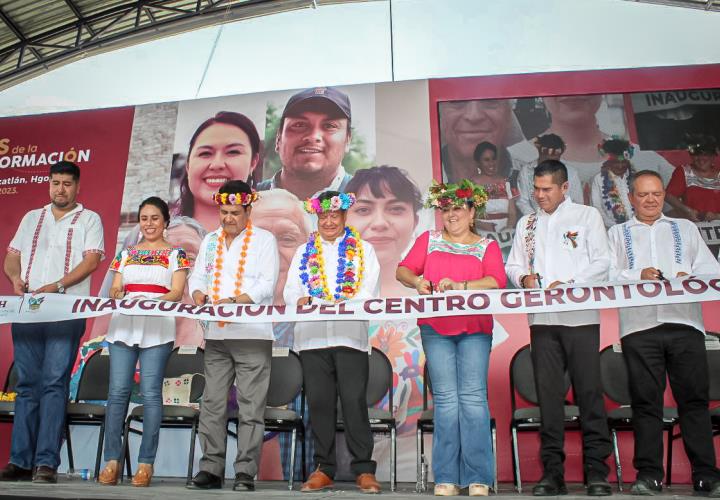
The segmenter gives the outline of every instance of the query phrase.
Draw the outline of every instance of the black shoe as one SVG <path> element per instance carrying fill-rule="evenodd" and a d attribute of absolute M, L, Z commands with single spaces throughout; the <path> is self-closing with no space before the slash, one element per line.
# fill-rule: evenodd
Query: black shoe
<path fill-rule="evenodd" d="M 611 486 L 605 477 L 601 475 L 588 475 L 587 482 L 587 490 L 586 492 L 588 496 L 608 496 L 612 495 L 612 490 Z"/>
<path fill-rule="evenodd" d="M 648 496 L 654 496 L 662 491 L 662 483 L 656 479 L 642 478 L 638 477 L 632 485 L 629 492 L 633 495 Z"/>
<path fill-rule="evenodd" d="M 12 463 L 8 463 L 6 467 L 0 470 L 0 481 L 32 481 L 33 471 L 30 469 L 26 469 L 19 467 Z"/>
<path fill-rule="evenodd" d="M 57 483 L 57 473 L 56 469 L 46 466 L 38 466 L 36 469 L 32 478 L 32 483 L 48 483 L 52 484 Z"/>
<path fill-rule="evenodd" d="M 716 479 L 712 480 L 706 480 L 703 479 L 694 481 L 694 491 L 700 495 L 709 497 L 716 498 L 720 497 L 720 480 Z"/>
<path fill-rule="evenodd" d="M 255 491 L 255 485 L 253 477 L 245 473 L 237 473 L 235 477 L 233 488 L 234 491 Z"/>
<path fill-rule="evenodd" d="M 565 483 L 562 479 L 555 476 L 544 476 L 533 488 L 532 492 L 533 496 L 550 496 L 567 495 L 567 489 Z"/>
<path fill-rule="evenodd" d="M 195 476 L 190 483 L 186 485 L 186 488 L 191 489 L 201 489 L 205 490 L 210 489 L 222 489 L 222 478 L 206 471 L 199 471 Z"/>

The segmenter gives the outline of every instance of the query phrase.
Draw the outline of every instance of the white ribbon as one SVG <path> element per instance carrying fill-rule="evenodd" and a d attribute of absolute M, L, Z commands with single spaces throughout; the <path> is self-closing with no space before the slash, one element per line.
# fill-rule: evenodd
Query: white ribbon
<path fill-rule="evenodd" d="M 302 306 L 225 304 L 216 306 L 200 306 L 147 299 L 115 299 L 54 294 L 15 296 L 0 296 L 0 323 L 35 323 L 94 317 L 114 313 L 143 316 L 168 316 L 237 323 L 255 323 L 309 321 L 385 320 L 485 314 L 507 314 L 557 312 L 712 301 L 720 300 L 720 276 L 688 277 L 666 281 L 646 281 L 566 286 L 550 289 L 528 289 L 457 291 L 420 296 L 381 298 L 348 301 L 339 304 Z"/>

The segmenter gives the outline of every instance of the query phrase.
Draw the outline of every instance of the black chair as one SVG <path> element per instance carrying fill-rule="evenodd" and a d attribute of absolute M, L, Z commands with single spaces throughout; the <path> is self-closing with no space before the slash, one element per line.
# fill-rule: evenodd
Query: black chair
<path fill-rule="evenodd" d="M 77 394 L 75 400 L 68 403 L 66 411 L 66 421 L 65 425 L 67 444 L 68 463 L 70 469 L 74 469 L 74 463 L 70 427 L 75 425 L 94 426 L 99 426 L 99 432 L 94 473 L 94 478 L 98 477 L 100 466 L 105 427 L 106 402 L 108 397 L 109 387 L 109 355 L 103 355 L 102 350 L 97 350 L 89 356 L 82 370 L 78 384 Z M 97 403 L 101 400 L 105 403 Z"/>
<path fill-rule="evenodd" d="M 510 368 L 511 419 L 510 426 L 511 434 L 514 482 L 518 493 L 522 493 L 518 440 L 518 432 L 539 432 L 541 423 L 541 416 L 536 389 L 530 349 L 530 345 L 526 345 L 516 352 L 511 361 Z M 565 430 L 579 430 L 579 408 L 575 405 L 565 404 L 564 412 Z M 534 405 L 527 407 L 517 407 L 516 391 L 527 403 Z M 565 378 L 565 393 L 569 390 L 571 383 L 567 372 Z"/>
<path fill-rule="evenodd" d="M 396 490 L 396 420 L 393 413 L 393 369 L 390 361 L 382 351 L 373 346 L 369 359 L 369 374 L 366 395 L 371 430 L 373 434 L 389 434 L 391 441 L 390 468 L 390 480 L 391 492 Z M 337 431 L 344 432 L 341 407 L 338 403 L 338 414 Z M 389 400 L 388 410 L 374 407 L 384 398 L 387 393 Z"/>
<path fill-rule="evenodd" d="M 421 493 L 427 491 L 427 478 L 426 467 L 427 461 L 425 457 L 424 434 L 434 432 L 434 408 L 429 407 L 428 402 L 428 394 L 432 395 L 432 386 L 426 361 L 423 372 L 423 410 L 417 421 L 416 440 L 417 438 L 417 461 L 416 492 Z M 497 451 L 496 422 L 492 417 L 490 421 L 491 429 L 493 458 L 494 460 L 494 475 L 493 488 L 496 494 L 498 490 L 497 473 Z"/>
<path fill-rule="evenodd" d="M 288 489 L 293 490 L 296 448 L 298 437 L 300 437 L 302 473 L 304 478 L 306 473 L 305 446 L 305 428 L 303 423 L 305 400 L 302 392 L 303 382 L 302 366 L 298 354 L 290 350 L 286 356 L 272 356 L 270 381 L 264 418 L 265 431 L 291 433 L 290 470 L 288 484 Z M 286 406 L 296 399 L 300 394 L 300 413 L 290 409 Z M 235 424 L 235 432 L 228 431 L 231 436 L 237 439 L 238 421 L 237 417 L 230 417 L 227 424 Z"/>
<path fill-rule="evenodd" d="M 707 355 L 709 374 L 709 401 L 720 401 L 720 350 L 716 348 L 707 350 Z M 720 436 L 720 405 L 710 409 L 711 418 L 713 429 L 713 436 Z M 708 331 L 708 335 L 718 336 L 719 335 Z"/>
<path fill-rule="evenodd" d="M 165 370 L 165 378 L 175 378 L 190 374 L 199 374 L 200 376 L 193 377 L 190 393 L 190 403 L 199 403 L 203 393 L 205 385 L 204 376 L 204 351 L 199 348 L 192 354 L 181 354 L 176 346 L 170 354 Z M 187 483 L 192 479 L 195 446 L 200 410 L 192 407 L 177 405 L 163 405 L 163 413 L 161 423 L 161 428 L 178 428 L 191 429 L 188 461 Z M 134 408 L 126 419 L 123 444 L 124 451 L 123 460 L 127 462 L 127 473 L 131 478 L 132 474 L 129 457 L 129 433 L 141 435 L 143 430 L 131 427 L 132 422 L 142 423 L 144 414 L 144 407 L 141 405 Z M 124 464 L 120 463 L 121 475 Z"/>
<path fill-rule="evenodd" d="M 612 438 L 618 486 L 619 490 L 622 491 L 622 468 L 620 462 L 619 450 L 617 436 L 618 431 L 633 431 L 632 418 L 631 399 L 629 385 L 629 378 L 625 360 L 622 353 L 611 345 L 603 349 L 600 354 L 602 388 L 607 397 L 621 406 L 608 412 L 608 423 Z M 663 430 L 667 433 L 666 480 L 667 486 L 671 485 L 673 429 L 678 422 L 677 409 L 672 407 L 663 407 Z"/>
<path fill-rule="evenodd" d="M 15 412 L 15 401 L 0 401 L 0 423 L 13 423 Z M 3 392 L 7 393 L 10 392 L 14 392 L 17 384 L 17 371 L 13 362 L 8 371 L 5 383 L 3 387 Z"/>

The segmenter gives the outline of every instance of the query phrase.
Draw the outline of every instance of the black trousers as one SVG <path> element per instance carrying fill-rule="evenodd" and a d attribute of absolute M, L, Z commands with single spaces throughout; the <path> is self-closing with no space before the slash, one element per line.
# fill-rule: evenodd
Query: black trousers
<path fill-rule="evenodd" d="M 662 416 L 667 374 L 678 409 L 682 439 L 691 467 L 693 480 L 720 480 L 720 473 L 717 468 L 708 403 L 709 378 L 704 336 L 698 331 L 690 326 L 675 324 L 664 324 L 654 328 L 630 334 L 621 339 L 622 349 L 629 373 L 633 415 L 635 450 L 633 463 L 640 477 L 661 481 L 664 477 L 663 460 Z"/>
<path fill-rule="evenodd" d="M 336 456 L 335 443 L 338 394 L 341 402 L 346 442 L 352 458 L 351 469 L 354 474 L 375 473 L 376 463 L 372 460 L 373 438 L 370 428 L 366 398 L 369 369 L 368 352 L 344 347 L 327 348 L 301 351 L 300 356 L 303 370 L 304 384 L 314 441 L 314 461 L 318 468 L 330 477 L 334 477 L 336 470 Z"/>
<path fill-rule="evenodd" d="M 531 333 L 531 354 L 542 420 L 540 432 L 541 442 L 541 459 L 545 475 L 562 478 L 564 474 L 564 415 L 565 391 L 564 374 L 567 369 L 571 379 L 576 401 L 579 408 L 582 435 L 585 473 L 590 478 L 599 476 L 606 477 L 609 469 L 605 462 L 612 450 L 601 386 L 599 355 L 599 325 L 585 325 L 574 327 L 555 325 L 534 325 L 530 327 Z"/>

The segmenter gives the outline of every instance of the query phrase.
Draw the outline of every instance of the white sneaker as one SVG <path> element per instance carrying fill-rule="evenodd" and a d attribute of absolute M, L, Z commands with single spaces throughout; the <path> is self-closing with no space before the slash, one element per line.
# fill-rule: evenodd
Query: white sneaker
<path fill-rule="evenodd" d="M 434 496 L 455 496 L 459 495 L 460 491 L 459 486 L 449 483 L 441 483 L 435 485 L 434 490 Z"/>

